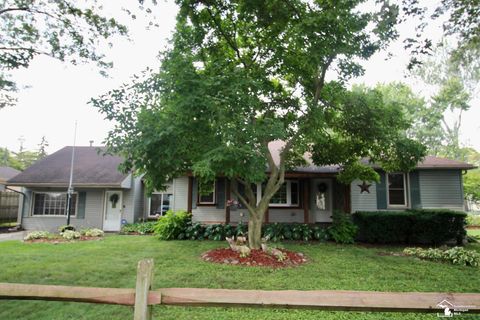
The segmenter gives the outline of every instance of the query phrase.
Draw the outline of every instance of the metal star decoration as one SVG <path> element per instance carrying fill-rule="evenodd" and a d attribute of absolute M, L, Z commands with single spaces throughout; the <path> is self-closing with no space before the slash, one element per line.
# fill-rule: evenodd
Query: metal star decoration
<path fill-rule="evenodd" d="M 364 180 L 363 183 L 358 185 L 360 188 L 360 193 L 361 193 L 365 192 L 370 193 L 369 188 L 371 185 L 372 184 L 367 184 Z"/>

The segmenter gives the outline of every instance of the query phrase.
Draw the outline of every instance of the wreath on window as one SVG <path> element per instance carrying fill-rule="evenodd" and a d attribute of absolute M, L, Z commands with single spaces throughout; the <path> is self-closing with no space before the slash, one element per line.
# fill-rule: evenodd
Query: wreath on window
<path fill-rule="evenodd" d="M 327 191 L 328 187 L 326 183 L 321 183 L 316 187 L 318 187 L 318 191 L 322 193 L 325 193 Z"/>
<path fill-rule="evenodd" d="M 116 208 L 116 205 L 119 199 L 119 198 L 118 194 L 114 193 L 116 194 L 112 194 L 109 199 L 110 201 L 111 203 L 112 201 L 112 208 Z"/>

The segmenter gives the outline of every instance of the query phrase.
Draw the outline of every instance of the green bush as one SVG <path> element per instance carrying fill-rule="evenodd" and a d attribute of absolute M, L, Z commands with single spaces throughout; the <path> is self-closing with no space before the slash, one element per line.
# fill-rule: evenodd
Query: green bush
<path fill-rule="evenodd" d="M 478 267 L 480 264 L 480 254 L 476 252 L 471 250 L 467 250 L 461 247 L 453 247 L 453 248 L 445 250 L 429 248 L 430 249 L 416 248 L 405 248 L 403 251 L 404 254 L 417 257 L 423 259 L 438 261 L 446 261 L 450 263 L 458 265 Z"/>
<path fill-rule="evenodd" d="M 149 221 L 145 222 L 139 222 L 131 224 L 126 224 L 122 227 L 121 232 L 124 233 L 136 233 L 144 235 L 145 234 L 151 234 L 154 232 L 154 228 L 157 221 Z"/>
<path fill-rule="evenodd" d="M 468 214 L 466 220 L 466 224 L 469 226 L 480 226 L 480 215 L 478 215 Z"/>
<path fill-rule="evenodd" d="M 262 234 L 265 239 L 267 239 L 272 242 L 279 242 L 283 240 L 284 239 L 283 230 L 284 232 L 283 224 L 277 223 L 271 223 L 273 224 L 268 224 L 264 226 Z"/>
<path fill-rule="evenodd" d="M 332 240 L 338 243 L 346 244 L 350 244 L 354 242 L 357 231 L 357 226 L 353 223 L 350 215 L 337 210 L 334 210 L 332 217 L 332 225 L 328 229 L 328 233 Z"/>
<path fill-rule="evenodd" d="M 418 210 L 396 211 L 357 212 L 353 215 L 355 224 L 358 228 L 357 241 L 373 243 L 392 243 L 429 244 L 438 245 L 448 241 L 455 240 L 457 244 L 461 244 L 466 233 L 464 229 L 466 213 L 460 212 L 442 209 L 443 210 Z"/>
<path fill-rule="evenodd" d="M 191 214 L 184 211 L 172 212 L 174 211 L 168 211 L 165 215 L 160 218 L 155 224 L 154 229 L 154 234 L 162 240 L 169 240 L 178 239 L 181 234 L 184 234 L 189 222 L 191 221 Z"/>
<path fill-rule="evenodd" d="M 312 235 L 314 240 L 323 241 L 327 241 L 330 239 L 329 234 L 327 228 L 320 226 L 317 225 L 312 228 Z"/>
<path fill-rule="evenodd" d="M 197 222 L 193 223 L 189 220 L 185 229 L 185 232 L 183 232 L 184 236 L 184 239 L 189 240 L 203 240 L 204 238 L 205 228 L 202 224 L 198 223 Z"/>
<path fill-rule="evenodd" d="M 81 234 L 86 236 L 89 237 L 103 237 L 104 235 L 104 231 L 100 229 L 96 228 L 92 228 L 90 229 L 82 229 L 80 232 Z"/>
<path fill-rule="evenodd" d="M 60 234 L 64 239 L 69 240 L 79 239 L 81 236 L 80 232 L 75 231 L 66 229 L 68 230 L 63 231 L 65 232 L 60 233 Z"/>
<path fill-rule="evenodd" d="M 46 231 L 34 231 L 29 233 L 28 233 L 24 240 L 45 239 L 50 239 L 55 237 L 55 235 Z"/>

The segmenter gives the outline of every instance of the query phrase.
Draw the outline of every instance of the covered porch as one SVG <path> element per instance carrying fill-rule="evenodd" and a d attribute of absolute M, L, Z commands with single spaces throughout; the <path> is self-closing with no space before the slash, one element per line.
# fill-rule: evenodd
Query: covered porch
<path fill-rule="evenodd" d="M 264 218 L 264 223 L 331 223 L 333 210 L 338 210 L 346 212 L 351 212 L 350 193 L 350 185 L 346 185 L 339 182 L 334 173 L 311 173 L 291 172 L 286 174 L 285 183 L 272 200 Z M 214 193 L 210 196 L 200 197 L 198 193 L 198 186 L 194 177 L 189 177 L 189 183 L 188 211 L 192 213 L 194 221 L 206 223 L 244 223 L 248 221 L 248 210 L 241 205 L 231 189 L 230 181 L 221 177 L 216 180 Z M 259 184 L 256 191 L 257 199 L 261 198 L 261 185 Z M 235 205 L 228 205 L 232 199 Z M 201 202 L 208 199 L 211 203 Z"/>

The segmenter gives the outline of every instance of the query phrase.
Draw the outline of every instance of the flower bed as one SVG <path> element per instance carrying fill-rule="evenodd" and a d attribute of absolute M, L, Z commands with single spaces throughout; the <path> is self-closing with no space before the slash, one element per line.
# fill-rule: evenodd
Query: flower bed
<path fill-rule="evenodd" d="M 24 238 L 24 242 L 33 243 L 56 243 L 76 241 L 99 240 L 103 238 L 104 234 L 102 230 L 94 228 L 92 229 L 84 229 L 79 232 L 75 231 L 73 227 L 69 227 L 69 230 L 64 227 L 60 227 L 62 231 L 58 234 L 45 231 L 35 231 L 31 232 Z"/>
<path fill-rule="evenodd" d="M 202 259 L 209 262 L 234 265 L 253 266 L 257 266 L 277 268 L 297 266 L 306 263 L 307 261 L 306 257 L 301 253 L 292 252 L 284 249 L 278 249 L 286 255 L 286 258 L 280 261 L 273 256 L 259 249 L 255 249 L 251 250 L 250 255 L 246 257 L 240 257 L 240 253 L 228 248 L 220 248 L 208 251 L 202 254 Z"/>

